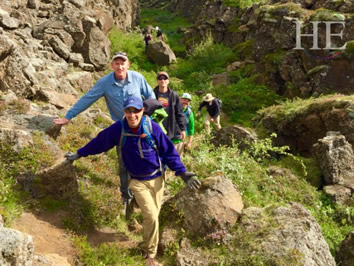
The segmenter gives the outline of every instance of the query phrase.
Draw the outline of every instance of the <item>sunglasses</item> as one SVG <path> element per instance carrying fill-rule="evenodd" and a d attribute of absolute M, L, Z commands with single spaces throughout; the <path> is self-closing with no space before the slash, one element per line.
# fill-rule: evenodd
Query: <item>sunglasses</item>
<path fill-rule="evenodd" d="M 164 76 L 160 76 L 159 78 L 158 76 L 158 80 L 168 80 L 168 78 Z"/>
<path fill-rule="evenodd" d="M 124 113 L 131 114 L 133 113 L 136 114 L 140 113 L 142 110 L 143 109 L 138 110 L 140 109 L 134 109 L 136 108 L 132 109 L 124 109 Z"/>

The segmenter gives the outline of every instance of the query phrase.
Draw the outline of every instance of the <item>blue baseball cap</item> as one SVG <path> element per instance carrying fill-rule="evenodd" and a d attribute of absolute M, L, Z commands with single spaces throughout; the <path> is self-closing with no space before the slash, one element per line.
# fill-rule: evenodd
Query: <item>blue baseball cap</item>
<path fill-rule="evenodd" d="M 141 110 L 143 107 L 143 103 L 141 99 L 137 97 L 128 97 L 124 102 L 123 109 L 126 109 L 130 107 L 133 107 L 139 110 Z"/>

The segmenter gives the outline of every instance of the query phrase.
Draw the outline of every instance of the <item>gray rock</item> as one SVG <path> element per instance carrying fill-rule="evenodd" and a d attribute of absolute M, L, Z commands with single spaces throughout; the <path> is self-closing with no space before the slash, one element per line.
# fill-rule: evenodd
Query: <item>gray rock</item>
<path fill-rule="evenodd" d="M 96 22 L 93 18 L 89 17 L 85 17 L 82 23 L 86 37 L 85 42 L 80 52 L 83 56 L 85 62 L 90 63 L 94 66 L 96 70 L 102 70 L 109 61 L 110 57 L 110 46 L 111 46 L 110 42 L 103 32 L 96 26 Z"/>
<path fill-rule="evenodd" d="M 0 8 L 0 26 L 11 30 L 15 29 L 19 27 L 19 22 L 16 18 L 10 17 L 9 13 L 6 11 Z"/>
<path fill-rule="evenodd" d="M 47 89 L 41 89 L 37 91 L 35 98 L 51 104 L 55 106 L 60 109 L 67 108 L 73 105 L 77 100 L 73 95 L 71 95 L 63 93 L 59 93 L 53 90 Z"/>
<path fill-rule="evenodd" d="M 346 141 L 346 138 L 338 132 L 328 132 L 326 137 L 318 140 L 318 143 L 314 144 L 313 149 L 313 153 L 323 173 L 325 180 L 325 184 L 328 185 L 338 184 L 341 185 L 346 186 L 354 190 L 354 155 L 352 147 L 350 143 Z"/>
<path fill-rule="evenodd" d="M 176 57 L 174 53 L 170 47 L 164 42 L 163 41 L 159 41 L 149 45 L 147 51 L 147 55 L 149 59 L 150 60 L 155 63 L 163 66 L 171 64 L 176 61 Z"/>
<path fill-rule="evenodd" d="M 52 46 L 54 51 L 61 57 L 66 60 L 68 60 L 70 55 L 70 50 L 66 46 L 57 36 L 53 37 L 48 41 L 51 46 Z"/>
<path fill-rule="evenodd" d="M 54 197 L 64 198 L 68 198 L 72 197 L 78 193 L 78 186 L 75 172 L 72 165 L 73 164 L 66 160 L 61 160 L 57 164 L 36 174 L 40 181 L 39 184 L 33 184 L 33 186 L 39 186 L 39 189 L 34 188 L 34 190 L 40 190 L 40 194 L 37 196 L 41 197 L 40 196 L 48 194 Z M 64 158 L 62 154 L 58 154 L 58 158 Z"/>
<path fill-rule="evenodd" d="M 173 200 L 176 202 L 176 209 L 184 213 L 184 218 L 183 223 L 185 230 L 195 235 L 202 236 L 206 236 L 222 230 L 229 230 L 235 223 L 240 215 L 243 208 L 243 204 L 241 196 L 239 192 L 229 179 L 228 179 L 221 173 L 217 173 L 203 180 L 201 188 L 196 192 L 187 188 L 178 193 Z"/>
<path fill-rule="evenodd" d="M 337 203 L 342 204 L 346 204 L 350 202 L 351 200 L 352 193 L 351 189 L 341 185 L 329 185 L 323 187 L 323 192 L 328 195 Z M 352 204 L 354 205 L 354 201 Z"/>
<path fill-rule="evenodd" d="M 34 252 L 33 240 L 31 236 L 13 229 L 1 227 L 0 230 L 0 265 L 9 266 L 15 265 L 32 266 L 33 251 Z"/>
<path fill-rule="evenodd" d="M 79 72 L 73 72 L 69 74 L 68 75 L 67 77 L 69 81 L 73 87 L 79 89 L 83 92 L 87 92 L 93 85 L 93 78 L 91 73 L 86 71 L 83 71 Z"/>
<path fill-rule="evenodd" d="M 290 203 L 289 205 L 273 208 L 269 207 L 262 209 L 253 207 L 244 209 L 239 225 L 240 229 L 249 232 L 255 232 L 255 238 L 253 241 L 257 243 L 259 255 L 268 258 L 268 261 L 278 261 L 283 259 L 287 260 L 291 255 L 291 259 L 296 259 L 296 265 L 316 265 L 320 266 L 329 265 L 336 265 L 334 259 L 322 234 L 320 227 L 308 210 L 298 203 Z M 254 249 L 252 252 L 257 253 Z M 259 234 L 256 232 L 263 232 Z"/>
<path fill-rule="evenodd" d="M 354 231 L 350 231 L 352 232 L 349 232 L 345 239 L 341 242 L 339 249 L 337 253 L 337 262 L 342 266 L 350 266 L 354 265 Z"/>
<path fill-rule="evenodd" d="M 221 84 L 226 85 L 230 85 L 230 80 L 228 74 L 229 73 L 222 73 L 218 74 L 214 74 L 211 78 L 211 80 L 212 86 L 216 86 Z"/>

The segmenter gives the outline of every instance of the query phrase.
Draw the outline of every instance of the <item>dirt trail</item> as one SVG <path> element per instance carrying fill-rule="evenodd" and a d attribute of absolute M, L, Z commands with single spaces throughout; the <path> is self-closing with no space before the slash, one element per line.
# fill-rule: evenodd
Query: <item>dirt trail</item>
<path fill-rule="evenodd" d="M 64 266 L 69 265 L 74 265 L 74 261 L 76 256 L 76 251 L 70 240 L 70 235 L 62 228 L 61 223 L 62 215 L 54 213 L 44 214 L 35 215 L 31 213 L 23 213 L 21 217 L 14 224 L 13 228 L 33 236 L 34 241 L 35 253 L 43 256 L 54 265 L 60 265 Z"/>
<path fill-rule="evenodd" d="M 54 265 L 67 266 L 74 265 L 77 254 L 77 252 L 70 239 L 70 236 L 62 226 L 62 220 L 66 215 L 63 213 L 55 213 L 51 212 L 36 214 L 25 212 L 16 221 L 13 228 L 33 236 L 34 242 L 34 253 L 43 256 Z M 88 242 L 92 245 L 95 246 L 105 243 L 110 243 L 116 245 L 119 247 L 132 248 L 137 246 L 136 242 L 129 239 L 124 233 L 116 232 L 109 228 L 102 228 L 102 229 L 90 231 L 87 235 Z"/>

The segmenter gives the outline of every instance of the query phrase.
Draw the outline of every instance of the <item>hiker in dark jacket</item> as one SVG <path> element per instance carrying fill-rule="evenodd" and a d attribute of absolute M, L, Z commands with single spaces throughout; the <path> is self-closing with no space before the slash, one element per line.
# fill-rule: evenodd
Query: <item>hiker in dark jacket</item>
<path fill-rule="evenodd" d="M 186 131 L 185 119 L 182 105 L 179 98 L 179 95 L 174 91 L 168 87 L 169 81 L 169 76 L 167 72 L 159 72 L 157 76 L 157 80 L 158 86 L 154 88 L 154 92 L 157 100 L 161 102 L 167 113 L 168 117 L 164 120 L 163 124 L 167 132 L 168 137 L 172 140 L 179 154 L 183 153 L 183 141 L 186 136 L 185 129 Z"/>
<path fill-rule="evenodd" d="M 150 121 L 152 129 L 149 133 L 154 142 L 154 148 L 152 148 L 147 139 L 147 133 L 143 127 L 145 119 L 150 118 L 143 116 L 144 111 L 142 99 L 135 97 L 129 97 L 124 103 L 124 111 L 125 117 L 123 121 L 118 121 L 102 131 L 86 145 L 78 150 L 76 154 L 70 153 L 66 154 L 66 158 L 71 161 L 90 155 L 98 154 L 109 150 L 115 146 L 120 147 L 123 162 L 131 178 L 129 186 L 142 213 L 143 219 L 143 246 L 147 263 L 154 265 L 157 252 L 159 233 L 159 223 L 158 218 L 161 206 L 165 182 L 164 175 L 164 170 L 161 166 L 161 162 L 166 165 L 186 182 L 187 186 L 192 189 L 199 189 L 201 184 L 194 174 L 187 171 L 180 158 L 171 141 L 162 131 L 160 127 L 157 123 Z M 124 131 L 125 141 L 120 138 Z"/>
<path fill-rule="evenodd" d="M 211 93 L 209 93 L 203 98 L 203 102 L 199 105 L 197 116 L 200 116 L 201 111 L 204 106 L 206 106 L 207 112 L 207 114 L 204 121 L 205 128 L 207 133 L 210 134 L 210 122 L 213 122 L 217 130 L 221 130 L 220 119 L 220 109 L 221 111 L 220 105 L 215 97 L 213 97 Z"/>

